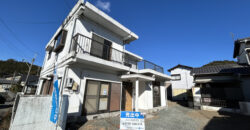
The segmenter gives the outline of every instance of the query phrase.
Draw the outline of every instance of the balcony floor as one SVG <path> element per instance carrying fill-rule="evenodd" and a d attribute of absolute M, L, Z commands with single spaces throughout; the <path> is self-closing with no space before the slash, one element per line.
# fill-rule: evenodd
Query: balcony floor
<path fill-rule="evenodd" d="M 85 54 L 79 53 L 77 54 L 76 55 L 76 63 L 81 63 L 83 65 L 87 66 L 87 67 L 101 70 L 112 71 L 125 71 L 138 72 L 138 70 L 136 69 L 131 68 L 124 65 L 120 63 L 106 60 L 93 56 L 90 55 L 86 53 Z"/>

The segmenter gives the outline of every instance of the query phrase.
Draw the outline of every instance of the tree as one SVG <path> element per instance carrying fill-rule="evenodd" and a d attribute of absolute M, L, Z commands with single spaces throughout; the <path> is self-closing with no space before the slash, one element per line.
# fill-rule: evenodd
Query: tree
<path fill-rule="evenodd" d="M 16 71 L 19 74 L 27 74 L 28 70 L 28 67 L 25 62 L 20 62 L 13 59 L 9 59 L 5 61 L 1 60 L 0 61 L 0 77 L 6 76 L 9 75 L 14 75 L 12 74 Z M 40 72 L 37 71 L 41 69 L 37 69 L 40 68 L 40 66 L 34 65 L 33 65 L 31 71 L 31 75 L 35 75 Z"/>

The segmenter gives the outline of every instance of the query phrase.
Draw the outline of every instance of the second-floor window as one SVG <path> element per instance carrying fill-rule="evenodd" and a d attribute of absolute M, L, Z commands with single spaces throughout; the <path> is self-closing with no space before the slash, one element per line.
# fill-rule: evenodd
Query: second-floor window
<path fill-rule="evenodd" d="M 173 74 L 172 76 L 171 74 L 171 79 L 175 81 L 177 80 L 181 80 L 181 75 L 179 74 Z"/>
<path fill-rule="evenodd" d="M 61 30 L 55 38 L 54 41 L 55 42 L 54 45 L 54 52 L 58 52 L 62 51 L 62 50 L 64 47 L 66 40 L 67 35 L 67 31 L 65 30 Z"/>
<path fill-rule="evenodd" d="M 96 35 L 97 34 L 93 34 L 91 48 L 90 54 L 101 58 L 104 59 L 108 60 L 110 59 L 111 49 L 112 42 L 101 37 Z"/>
<path fill-rule="evenodd" d="M 51 49 L 48 53 L 48 59 L 47 59 L 48 61 L 51 57 L 52 53 Z"/>

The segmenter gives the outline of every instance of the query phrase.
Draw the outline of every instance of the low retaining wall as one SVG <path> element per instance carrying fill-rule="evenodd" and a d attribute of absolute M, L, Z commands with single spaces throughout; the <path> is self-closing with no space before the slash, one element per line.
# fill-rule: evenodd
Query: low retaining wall
<path fill-rule="evenodd" d="M 64 96 L 60 97 L 61 104 L 58 122 L 57 121 L 57 125 L 51 122 L 50 119 L 51 107 L 52 101 L 52 97 L 50 96 L 31 95 L 31 96 L 24 95 L 20 95 L 16 100 L 17 100 L 14 106 L 16 109 L 12 115 L 12 120 L 10 126 L 10 130 L 61 130 L 65 129 L 66 122 L 67 116 L 68 101 L 68 97 Z"/>
<path fill-rule="evenodd" d="M 240 113 L 240 109 L 226 108 L 219 107 L 209 106 L 202 105 L 201 108 L 202 110 L 213 111 L 220 111 L 229 112 L 236 113 Z"/>

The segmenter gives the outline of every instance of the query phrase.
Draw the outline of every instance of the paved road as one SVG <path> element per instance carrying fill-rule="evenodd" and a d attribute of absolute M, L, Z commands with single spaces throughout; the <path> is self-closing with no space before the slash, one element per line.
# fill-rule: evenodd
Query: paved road
<path fill-rule="evenodd" d="M 189 108 L 180 105 L 176 103 L 171 102 L 167 103 L 169 104 L 168 110 L 164 110 L 160 111 L 152 116 L 151 118 L 146 119 L 145 124 L 146 130 L 203 130 L 201 129 L 208 130 L 250 130 L 250 116 L 245 116 L 237 114 L 227 113 L 222 113 L 206 111 L 189 109 Z M 112 118 L 111 118 L 96 120 L 89 121 L 80 127 L 80 130 L 115 130 L 119 129 L 119 117 L 114 117 Z"/>

